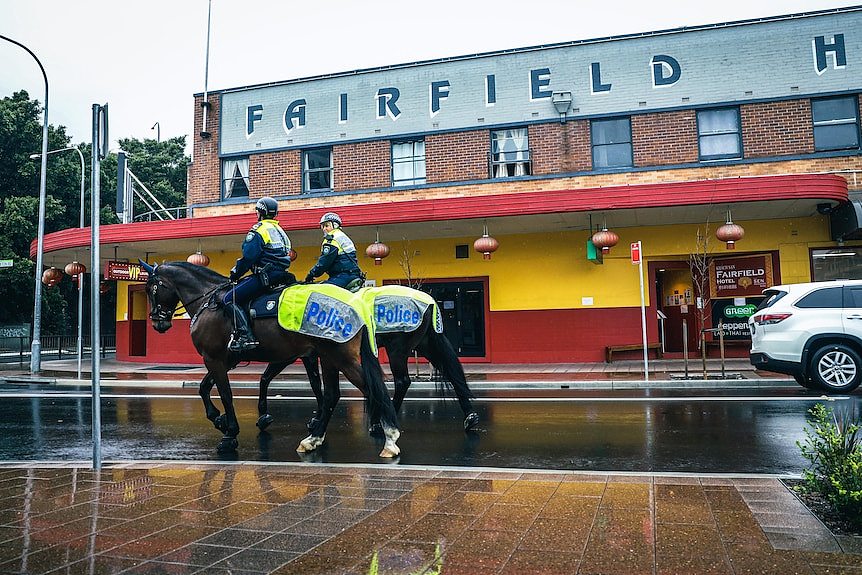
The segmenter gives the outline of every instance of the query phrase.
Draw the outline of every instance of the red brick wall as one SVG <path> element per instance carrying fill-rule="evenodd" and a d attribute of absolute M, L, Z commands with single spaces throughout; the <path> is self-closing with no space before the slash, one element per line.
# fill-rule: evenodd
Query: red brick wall
<path fill-rule="evenodd" d="M 478 130 L 439 134 L 429 134 L 425 139 L 426 161 L 426 183 L 433 183 L 485 179 L 489 178 L 488 155 L 490 148 L 490 133 L 486 130 Z"/>
<path fill-rule="evenodd" d="M 354 143 L 333 146 L 333 189 L 337 191 L 344 191 L 387 187 L 391 186 L 391 146 L 388 140 Z"/>
<path fill-rule="evenodd" d="M 282 151 L 249 155 L 249 164 L 250 197 L 255 198 L 266 196 L 279 196 L 301 193 L 301 153 L 297 150 Z"/>
<path fill-rule="evenodd" d="M 638 167 L 682 164 L 698 161 L 698 148 L 696 114 L 694 110 L 637 115 L 631 117 L 631 122 L 634 165 Z"/>
<path fill-rule="evenodd" d="M 740 109 L 744 155 L 747 158 L 786 155 L 806 154 L 814 151 L 811 111 L 809 99 L 743 105 Z"/>
<path fill-rule="evenodd" d="M 578 171 L 586 171 L 591 169 L 591 155 L 589 122 L 581 120 L 564 123 L 536 124 L 529 126 L 529 145 L 532 155 L 532 173 L 538 175 L 562 173 Z"/>
<path fill-rule="evenodd" d="M 193 162 L 189 165 L 188 178 L 187 205 L 215 202 L 220 201 L 220 162 L 218 154 L 220 99 L 220 94 L 209 94 L 210 109 L 207 119 L 207 131 L 211 133 L 211 137 L 206 139 L 201 138 L 200 133 L 203 127 L 203 117 L 201 105 L 203 98 L 199 95 L 194 100 Z"/>

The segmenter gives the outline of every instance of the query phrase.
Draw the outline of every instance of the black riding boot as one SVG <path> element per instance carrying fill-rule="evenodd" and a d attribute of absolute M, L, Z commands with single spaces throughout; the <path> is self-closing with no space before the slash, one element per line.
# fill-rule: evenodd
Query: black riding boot
<path fill-rule="evenodd" d="M 228 344 L 228 350 L 235 353 L 242 353 L 252 350 L 260 344 L 254 338 L 251 332 L 249 319 L 244 307 L 234 304 L 228 304 L 228 314 L 234 321 L 234 331 Z"/>

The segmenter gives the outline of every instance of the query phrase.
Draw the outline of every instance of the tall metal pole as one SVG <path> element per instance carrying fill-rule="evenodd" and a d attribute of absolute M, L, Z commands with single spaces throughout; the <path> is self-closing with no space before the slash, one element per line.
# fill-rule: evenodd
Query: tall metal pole
<path fill-rule="evenodd" d="M 43 75 L 45 87 L 43 118 L 41 164 L 38 217 L 37 248 L 35 273 L 34 315 L 33 324 L 33 337 L 31 345 L 31 361 L 30 368 L 31 374 L 38 374 L 41 370 L 41 320 L 42 286 L 41 280 L 43 260 L 43 251 L 45 220 L 47 158 L 48 146 L 48 79 L 44 68 L 41 62 L 31 50 L 22 44 L 1 34 L 0 38 L 20 47 L 32 56 L 37 63 Z"/>
<path fill-rule="evenodd" d="M 91 304 L 92 310 L 91 343 L 92 354 L 91 373 L 93 428 L 93 470 L 101 470 L 101 415 L 100 392 L 100 297 L 99 287 L 100 253 L 99 221 L 100 209 L 100 159 L 107 146 L 107 134 L 103 132 L 100 120 L 104 117 L 104 130 L 107 131 L 107 107 L 94 104 L 92 108 L 93 114 L 92 139 L 91 188 Z"/>
<path fill-rule="evenodd" d="M 642 243 L 638 240 L 638 249 L 640 256 L 638 267 L 640 286 L 641 312 L 643 351 L 644 373 L 644 381 L 649 382 L 648 360 L 647 333 L 645 307 L 644 281 L 643 276 L 643 261 L 644 257 Z"/>
<path fill-rule="evenodd" d="M 209 137 L 209 134 L 207 130 L 207 119 L 209 107 L 208 96 L 208 70 L 210 41 L 211 19 L 211 10 L 212 0 L 208 0 L 207 38 L 205 62 L 205 73 L 204 92 L 202 104 L 202 113 L 203 111 L 201 137 Z"/>
<path fill-rule="evenodd" d="M 77 379 L 81 380 L 82 370 L 82 329 L 83 307 L 83 274 L 79 274 L 78 279 L 78 321 L 77 344 Z M 83 154 L 78 147 L 73 146 L 47 152 L 48 155 L 71 150 L 75 150 L 79 156 L 81 173 L 80 184 L 80 221 L 79 226 L 82 230 L 85 226 L 85 167 Z M 34 160 L 40 154 L 34 154 L 29 157 Z"/>

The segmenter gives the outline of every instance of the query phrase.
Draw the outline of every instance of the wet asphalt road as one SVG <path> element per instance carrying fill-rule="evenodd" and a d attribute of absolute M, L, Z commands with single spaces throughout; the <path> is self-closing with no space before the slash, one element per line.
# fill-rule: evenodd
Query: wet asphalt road
<path fill-rule="evenodd" d="M 820 398 L 801 389 L 777 388 L 740 391 L 682 390 L 676 392 L 584 390 L 526 390 L 478 393 L 477 408 L 483 421 L 476 432 L 462 432 L 462 415 L 455 401 L 423 398 L 421 392 L 410 394 L 401 411 L 401 455 L 395 463 L 427 465 L 603 471 L 799 474 L 805 465 L 795 441 L 804 439 L 807 412 Z M 368 435 L 362 402 L 343 397 L 330 426 L 324 447 L 303 457 L 294 450 L 306 433 L 304 423 L 314 408 L 313 401 L 292 391 L 271 391 L 269 406 L 275 422 L 266 433 L 256 429 L 257 409 L 253 390 L 237 390 L 236 404 L 241 428 L 237 453 L 220 457 L 214 449 L 221 436 L 204 417 L 203 408 L 194 388 L 142 389 L 102 387 L 102 460 L 148 459 L 194 461 L 227 460 L 387 464 L 377 457 L 381 444 Z M 92 458 L 90 390 L 84 389 L 30 386 L 0 387 L 3 417 L 0 460 L 88 460 Z M 861 416 L 862 394 L 835 397 L 828 404 Z"/>

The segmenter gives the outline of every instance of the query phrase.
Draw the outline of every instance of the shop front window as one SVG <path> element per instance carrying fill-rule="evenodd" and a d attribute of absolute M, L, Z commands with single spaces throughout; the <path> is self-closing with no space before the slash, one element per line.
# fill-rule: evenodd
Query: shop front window
<path fill-rule="evenodd" d="M 812 276 L 812 281 L 824 281 L 842 279 L 862 279 L 862 247 L 855 248 L 817 249 L 811 250 Z"/>

